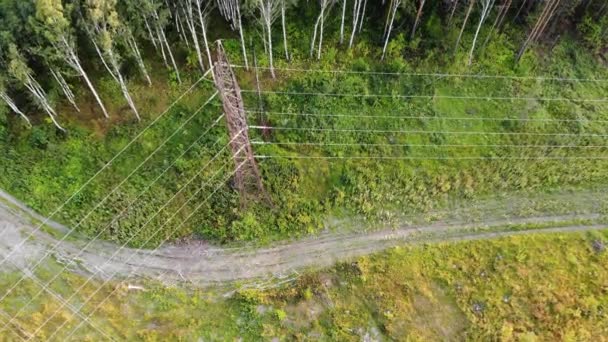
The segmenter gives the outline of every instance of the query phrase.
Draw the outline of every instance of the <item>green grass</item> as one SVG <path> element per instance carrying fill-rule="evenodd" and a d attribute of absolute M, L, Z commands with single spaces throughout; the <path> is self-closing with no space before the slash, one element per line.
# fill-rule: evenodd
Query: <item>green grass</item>
<path fill-rule="evenodd" d="M 145 341 L 202 339 L 216 341 L 237 339 L 252 340 L 301 340 L 305 339 L 358 341 L 367 336 L 395 340 L 489 339 L 514 340 L 598 340 L 608 333 L 605 309 L 608 304 L 605 287 L 608 276 L 608 254 L 593 247 L 595 242 L 607 243 L 608 233 L 604 230 L 586 233 L 538 234 L 487 240 L 405 245 L 377 254 L 348 261 L 327 269 L 306 271 L 293 283 L 262 290 L 242 289 L 227 298 L 223 295 L 233 286 L 201 289 L 178 286 L 165 287 L 150 281 L 137 281 L 145 290 L 128 290 L 129 281 L 109 283 L 93 294 L 101 284 L 97 280 L 82 287 L 83 278 L 75 274 L 64 274 L 50 287 L 64 298 L 77 294 L 69 302 L 81 308 L 82 314 L 91 315 L 91 323 L 114 338 Z M 60 312 L 44 326 L 37 337 L 45 339 L 64 323 L 55 338 L 63 341 L 81 320 L 45 293 L 19 313 L 16 327 L 32 332 L 58 308 Z M 27 279 L 2 302 L 1 309 L 12 316 L 40 289 Z M 71 338 L 75 340 L 98 340 L 103 335 L 85 323 Z M 37 276 L 44 280 L 50 278 L 60 265 L 48 262 L 44 271 L 38 271 Z M 18 273 L 4 273 L 0 281 L 0 287 L 5 288 L 17 280 Z M 1 336 L 10 341 L 16 339 L 9 331 L 3 331 Z"/>

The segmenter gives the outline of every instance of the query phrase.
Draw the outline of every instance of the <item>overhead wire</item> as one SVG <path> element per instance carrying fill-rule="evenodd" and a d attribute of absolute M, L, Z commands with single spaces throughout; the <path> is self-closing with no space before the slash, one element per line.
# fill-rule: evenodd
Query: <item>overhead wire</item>
<path fill-rule="evenodd" d="M 198 204 L 189 214 L 175 229 L 177 231 L 186 222 L 220 189 L 225 186 L 225 182 L 241 168 L 247 161 L 245 159 L 241 164 L 237 165 L 233 171 L 202 201 L 198 203 Z M 179 209 L 175 211 L 171 217 L 160 227 L 153 232 L 148 238 L 145 243 L 149 243 L 163 227 L 175 217 L 188 204 L 193 200 L 204 187 L 202 185 Z M 117 274 L 117 271 L 91 294 L 85 301 L 81 307 L 92 300 L 95 295 Z M 116 289 L 114 289 L 103 299 L 95 307 L 87 316 L 90 318 L 109 297 L 115 293 Z M 168 234 L 153 251 L 152 249 L 147 253 L 146 260 L 166 242 L 171 238 L 173 234 Z M 224 167 L 230 163 L 230 161 L 226 161 L 222 166 L 210 179 L 214 179 Z M 66 338 L 71 337 L 74 332 L 82 325 L 82 321 L 78 325 L 73 328 Z M 65 325 L 65 321 L 60 327 L 56 329 L 51 336 L 52 338 Z M 135 251 L 124 261 L 128 263 L 135 254 Z M 135 270 L 131 270 L 130 275 L 134 274 Z M 226 148 L 230 143 L 227 143 L 222 150 Z M 57 313 L 56 311 L 53 315 Z"/>
<path fill-rule="evenodd" d="M 40 258 L 37 261 L 33 267 L 31 267 L 31 271 L 35 270 L 42 262 L 44 260 L 71 234 L 75 231 L 75 230 L 90 214 L 114 192 L 123 184 L 149 160 L 154 155 L 189 122 L 202 110 L 202 108 L 209 104 L 217 94 L 217 91 L 202 105 L 166 139 L 142 162 L 106 196 L 102 201 L 98 202 L 96 206 L 87 213 L 83 219 L 79 221 L 77 225 L 73 227 L 49 250 Z M 25 274 L 0 297 L 0 302 L 4 300 L 25 278 Z M 85 246 L 78 252 L 81 253 L 96 240 L 101 237 L 101 235 L 105 229 L 99 232 L 93 239 L 89 240 Z M 30 302 L 22 307 L 18 312 L 19 312 L 35 299 L 39 295 L 44 291 L 40 290 L 34 297 L 30 298 Z M 212 127 L 216 125 L 219 120 L 215 120 Z M 61 273 L 57 273 L 53 279 L 49 283 L 57 277 Z M 63 271 L 68 266 L 64 266 Z M 161 175 L 168 170 L 166 169 Z M 157 182 L 158 178 L 153 182 Z M 18 313 L 12 317 L 16 317 Z M 110 226 L 111 222 L 106 228 Z"/>
<path fill-rule="evenodd" d="M 113 218 L 104 228 L 99 230 L 98 234 L 94 238 L 89 240 L 73 257 L 76 258 L 86 250 L 90 246 L 101 237 L 101 236 L 107 229 L 127 212 L 148 190 L 170 170 L 175 164 L 181 158 L 200 142 L 202 138 L 206 137 L 207 133 L 218 124 L 220 120 L 224 115 L 222 113 L 218 118 L 214 120 L 211 126 L 210 126 L 191 144 L 169 165 L 151 182 L 137 195 L 135 199 L 130 202 L 126 207 L 122 209 L 120 213 Z M 59 272 L 56 272 L 52 279 L 47 282 L 47 286 L 60 276 L 67 268 L 65 265 Z M 30 298 L 29 302 L 22 306 L 21 308 L 15 316 L 43 292 L 40 291 Z M 135 234 L 119 247 L 116 253 L 117 253 L 126 247 L 137 234 Z M 203 168 L 198 171 L 197 176 L 205 169 Z M 146 224 L 150 222 L 154 218 L 151 218 Z M 159 213 L 157 212 L 154 216 L 155 216 Z"/>
<path fill-rule="evenodd" d="M 298 96 L 311 96 L 334 97 L 376 98 L 393 98 L 412 99 L 416 98 L 429 99 L 473 100 L 498 101 L 536 101 L 559 102 L 568 101 L 594 103 L 604 103 L 608 102 L 608 98 L 578 98 L 574 99 L 565 97 L 552 97 L 498 96 L 494 96 L 440 95 L 435 94 L 431 95 L 413 94 L 406 95 L 402 94 L 383 94 L 343 93 L 306 92 L 286 91 L 258 91 L 254 89 L 242 89 L 241 93 L 253 93 L 281 95 Z"/>
<path fill-rule="evenodd" d="M 286 67 L 273 67 L 274 70 L 294 72 L 319 73 L 329 73 L 352 74 L 398 76 L 414 76 L 450 78 L 463 78 L 486 79 L 503 79 L 526 80 L 554 81 L 565 82 L 608 82 L 608 78 L 595 79 L 597 78 L 577 78 L 567 77 L 545 76 L 525 76 L 509 75 L 487 74 L 474 74 L 452 73 L 413 72 L 404 72 L 376 71 L 337 69 L 326 70 L 322 69 L 318 69 Z M 248 66 L 251 68 L 265 70 L 269 70 L 269 67 L 254 67 Z M 235 68 L 246 68 L 242 65 L 230 65 Z"/>
<path fill-rule="evenodd" d="M 64 208 L 64 206 L 77 196 L 87 186 L 106 169 L 138 139 L 149 129 L 163 117 L 176 104 L 187 94 L 193 90 L 206 76 L 211 70 L 210 68 L 205 74 L 194 83 L 172 103 L 158 116 L 125 145 L 106 163 L 91 177 L 86 181 L 66 200 L 48 215 L 30 234 L 13 248 L 0 262 L 1 267 L 7 259 L 21 246 L 45 225 L 59 212 Z"/>
<path fill-rule="evenodd" d="M 588 118 L 574 119 L 537 118 L 522 118 L 500 117 L 482 117 L 472 116 L 468 117 L 430 116 L 398 115 L 372 115 L 348 114 L 306 113 L 290 112 L 268 111 L 258 111 L 248 110 L 247 113 L 262 113 L 274 115 L 278 115 L 302 117 L 333 117 L 358 119 L 362 118 L 379 119 L 391 119 L 414 120 L 429 120 L 464 121 L 505 121 L 528 122 L 589 122 L 608 123 L 608 120 L 586 119 Z"/>

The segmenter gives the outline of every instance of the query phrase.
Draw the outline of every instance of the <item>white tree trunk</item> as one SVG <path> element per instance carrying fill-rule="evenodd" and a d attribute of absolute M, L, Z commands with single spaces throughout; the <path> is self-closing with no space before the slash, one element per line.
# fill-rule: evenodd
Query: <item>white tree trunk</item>
<path fill-rule="evenodd" d="M 342 13 L 341 17 L 340 36 L 340 44 L 343 44 L 344 38 L 344 31 L 345 17 L 347 0 L 343 0 Z"/>
<path fill-rule="evenodd" d="M 31 126 L 31 122 L 30 121 L 24 113 L 18 108 L 14 102 L 5 92 L 1 91 L 0 92 L 0 99 L 2 99 L 14 112 L 18 114 L 26 121 L 29 126 Z"/>
<path fill-rule="evenodd" d="M 367 0 L 363 0 L 363 5 L 362 9 L 360 13 L 360 17 L 358 27 L 358 31 L 361 32 L 363 24 L 365 12 L 366 10 Z"/>
<path fill-rule="evenodd" d="M 194 20 L 194 16 L 192 4 L 190 1 L 186 1 L 186 24 L 188 27 L 192 37 L 195 50 L 197 55 L 197 59 L 202 72 L 206 71 L 203 61 L 202 54 L 198 40 L 195 23 Z"/>
<path fill-rule="evenodd" d="M 102 101 L 95 88 L 91 82 L 88 76 L 82 67 L 80 63 L 79 59 L 74 50 L 65 37 L 62 37 L 61 40 L 63 44 L 62 50 L 66 53 L 66 60 L 67 64 L 75 70 L 78 74 L 82 76 L 85 82 L 93 94 L 97 102 L 102 110 L 103 115 L 107 118 L 109 118 L 107 111 Z"/>
<path fill-rule="evenodd" d="M 157 47 L 156 39 L 153 34 L 150 26 L 148 20 L 145 15 L 143 16 L 144 20 L 145 26 L 147 30 L 149 37 L 155 49 L 158 50 L 158 45 Z"/>
<path fill-rule="evenodd" d="M 321 16 L 319 16 L 316 21 L 314 27 L 312 41 L 311 40 L 310 57 L 312 58 L 314 54 L 314 50 L 316 45 L 316 40 L 319 24 L 320 26 Z"/>
<path fill-rule="evenodd" d="M 241 43 L 242 52 L 246 69 L 249 70 L 248 61 L 245 44 L 244 35 L 241 19 L 240 8 L 239 9 L 240 6 L 237 2 L 236 6 L 236 10 L 237 22 Z"/>
<path fill-rule="evenodd" d="M 161 44 L 164 43 L 167 51 L 168 56 L 169 56 L 174 69 L 176 73 L 176 77 L 179 84 L 182 84 L 181 79 L 178 68 L 170 47 L 167 40 L 163 29 L 159 27 L 160 34 L 162 39 Z"/>
<path fill-rule="evenodd" d="M 357 31 L 358 24 L 359 14 L 361 7 L 361 1 L 363 0 L 355 0 L 353 10 L 353 27 L 349 43 L 349 50 L 352 46 L 354 41 L 354 37 Z"/>
<path fill-rule="evenodd" d="M 411 35 L 411 39 L 413 39 L 415 37 L 415 33 L 419 24 L 420 18 L 422 14 L 423 7 L 425 3 L 426 0 L 420 0 L 420 2 L 417 13 L 414 25 L 412 31 Z"/>
<path fill-rule="evenodd" d="M 38 104 L 48 115 L 56 127 L 64 132 L 66 130 L 58 124 L 56 120 L 56 113 L 53 108 L 49 104 L 44 91 L 37 81 L 30 75 L 28 75 L 27 79 L 24 83 L 25 86 L 30 92 Z"/>
<path fill-rule="evenodd" d="M 319 44 L 317 54 L 317 59 L 319 60 L 321 56 L 324 28 L 324 21 L 325 9 L 327 6 L 327 0 L 322 0 L 321 7 L 320 19 L 321 19 L 320 25 Z"/>
<path fill-rule="evenodd" d="M 133 111 L 138 121 L 142 120 L 141 119 L 137 109 L 131 97 L 127 87 L 126 82 L 120 72 L 120 69 L 116 58 L 111 50 L 107 51 L 109 59 L 114 71 L 115 77 L 118 81 L 122 92 L 128 104 Z"/>
<path fill-rule="evenodd" d="M 65 80 L 59 71 L 56 71 L 52 69 L 49 70 L 56 81 L 60 86 L 66 98 L 79 113 L 81 111 L 80 110 L 75 101 L 75 97 L 74 94 Z"/>
<path fill-rule="evenodd" d="M 466 13 L 460 32 L 455 45 L 454 53 L 456 53 L 458 49 L 459 45 L 461 39 L 469 17 L 476 0 L 468 0 L 470 1 L 469 6 Z"/>
<path fill-rule="evenodd" d="M 271 26 L 271 22 L 269 18 L 266 22 L 266 29 L 268 37 L 268 43 L 269 63 L 270 67 L 271 75 L 273 79 L 276 78 L 274 70 L 273 59 L 272 43 Z"/>
<path fill-rule="evenodd" d="M 165 48 L 160 30 L 158 26 L 155 26 L 155 28 L 159 45 L 162 59 L 164 64 L 167 69 L 171 68 L 170 67 L 168 63 L 167 57 L 166 55 Z"/>
<path fill-rule="evenodd" d="M 385 55 L 388 44 L 393 26 L 396 13 L 397 10 L 400 5 L 401 1 L 402 0 L 392 0 L 391 4 L 390 17 L 390 21 L 388 25 L 387 31 L 385 35 L 385 40 L 383 48 L 381 60 L 384 60 Z"/>
<path fill-rule="evenodd" d="M 494 0 L 484 0 L 482 4 L 482 11 L 481 15 L 474 37 L 471 47 L 469 55 L 468 65 L 472 65 L 473 54 L 476 44 L 481 27 L 485 21 L 494 3 Z"/>
<path fill-rule="evenodd" d="M 282 24 L 283 42 L 285 52 L 286 60 L 289 61 L 290 59 L 288 50 L 287 39 L 286 31 L 285 14 L 285 0 L 281 0 L 281 20 Z"/>
<path fill-rule="evenodd" d="M 201 4 L 203 0 L 197 0 L 197 6 L 200 24 L 201 26 L 204 44 L 208 60 L 209 66 L 211 68 L 213 64 L 211 58 L 211 54 L 209 49 L 207 37 L 206 32 L 206 27 L 202 9 Z"/>
<path fill-rule="evenodd" d="M 151 79 L 149 76 L 148 72 L 135 39 L 134 39 L 132 35 L 130 35 L 127 39 L 127 41 L 135 57 L 139 67 L 146 80 L 149 86 L 153 85 L 152 84 Z"/>

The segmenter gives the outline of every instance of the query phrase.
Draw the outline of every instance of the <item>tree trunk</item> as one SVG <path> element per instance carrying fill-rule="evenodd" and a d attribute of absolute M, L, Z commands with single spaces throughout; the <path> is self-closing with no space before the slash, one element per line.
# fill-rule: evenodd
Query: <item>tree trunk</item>
<path fill-rule="evenodd" d="M 470 50 L 468 63 L 469 67 L 472 63 L 473 55 L 476 44 L 481 27 L 485 21 L 490 11 L 494 4 L 494 0 L 481 0 L 483 1 L 482 8 L 482 12 L 479 21 Z"/>
<path fill-rule="evenodd" d="M 543 9 L 541 15 L 536 22 L 531 32 L 527 37 L 516 56 L 516 62 L 519 62 L 521 58 L 527 49 L 530 43 L 534 42 L 543 31 L 549 21 L 550 21 L 559 5 L 560 0 L 555 0 L 552 2 L 548 2 Z"/>
<path fill-rule="evenodd" d="M 290 59 L 288 50 L 287 39 L 286 31 L 285 14 L 285 0 L 281 0 L 281 19 L 282 23 L 283 43 L 285 52 L 286 60 L 289 61 Z"/>
<path fill-rule="evenodd" d="M 455 45 L 454 54 L 457 52 L 461 38 L 462 38 L 463 32 L 465 28 L 469 18 L 471 12 L 476 0 L 470 0 L 469 6 L 466 13 L 465 18 L 463 23 L 458 37 Z"/>
<path fill-rule="evenodd" d="M 388 44 L 390 37 L 391 32 L 393 27 L 395 15 L 398 8 L 400 6 L 401 0 L 391 0 L 390 11 L 389 15 L 390 17 L 390 21 L 388 25 L 387 31 L 385 35 L 385 40 L 383 48 L 381 60 L 384 60 L 385 55 Z"/>
<path fill-rule="evenodd" d="M 352 48 L 353 43 L 354 41 L 354 37 L 357 31 L 358 24 L 359 14 L 361 7 L 361 1 L 363 0 L 355 0 L 353 10 L 353 27 L 349 43 L 349 49 Z"/>
<path fill-rule="evenodd" d="M 46 94 L 39 84 L 31 75 L 27 75 L 27 79 L 23 83 L 30 92 L 40 107 L 47 113 L 49 117 L 57 128 L 65 132 L 65 129 L 59 125 L 59 124 L 56 120 L 56 113 L 49 103 L 46 97 Z"/>
<path fill-rule="evenodd" d="M 5 92 L 1 91 L 0 92 L 0 99 L 2 99 L 13 111 L 21 116 L 27 123 L 31 128 L 31 123 L 30 121 L 24 113 L 18 108 L 14 102 Z"/>
<path fill-rule="evenodd" d="M 266 21 L 266 27 L 268 43 L 269 64 L 272 78 L 274 79 L 276 78 L 274 70 L 272 44 L 271 25 L 271 21 L 270 16 Z"/>
<path fill-rule="evenodd" d="M 155 49 L 158 50 L 158 46 L 157 45 L 156 40 L 153 34 L 150 26 L 148 20 L 145 15 L 143 16 L 144 20 L 145 26 L 147 30 L 149 37 Z"/>
<path fill-rule="evenodd" d="M 164 43 L 167 51 L 167 53 L 170 59 L 174 69 L 176 73 L 176 77 L 179 84 L 182 84 L 181 79 L 177 65 L 170 47 L 167 40 L 163 29 L 159 27 L 160 35 L 161 33 L 162 42 L 160 43 Z"/>
<path fill-rule="evenodd" d="M 363 5 L 362 9 L 360 13 L 360 16 L 358 26 L 358 32 L 361 32 L 363 23 L 363 21 L 366 9 L 367 1 L 368 0 L 363 0 Z"/>
<path fill-rule="evenodd" d="M 141 119 L 137 109 L 131 97 L 127 87 L 126 82 L 121 74 L 117 59 L 116 58 L 110 49 L 107 53 L 115 74 L 115 78 L 117 79 L 120 86 L 122 92 L 128 104 L 133 111 L 138 121 L 142 120 Z"/>
<path fill-rule="evenodd" d="M 197 59 L 203 73 L 206 71 L 203 61 L 202 54 L 198 40 L 196 32 L 196 27 L 195 25 L 192 4 L 190 1 L 186 1 L 186 24 L 190 31 L 193 41 L 196 53 L 197 53 Z"/>
<path fill-rule="evenodd" d="M 88 76 L 84 70 L 81 65 L 78 57 L 73 49 L 65 37 L 62 37 L 63 49 L 67 55 L 67 63 L 80 75 L 84 78 L 85 82 L 93 94 L 97 102 L 102 110 L 103 115 L 107 118 L 109 118 L 107 111 L 102 101 L 95 88 L 91 82 Z"/>
<path fill-rule="evenodd" d="M 494 31 L 499 29 L 510 6 L 512 0 L 504 0 L 490 30 L 482 47 L 482 50 L 485 50 L 485 48 L 489 42 L 492 36 Z"/>
<path fill-rule="evenodd" d="M 414 25 L 412 30 L 411 37 L 410 39 L 414 40 L 415 33 L 419 23 L 422 13 L 423 7 L 425 3 L 426 0 L 420 0 L 418 9 Z"/>
<path fill-rule="evenodd" d="M 240 6 L 238 2 L 235 6 L 237 8 L 235 9 L 237 18 L 238 27 L 241 44 L 242 52 L 246 69 L 249 70 L 248 61 L 245 43 L 244 36 L 241 19 Z"/>
<path fill-rule="evenodd" d="M 321 16 L 319 16 L 316 21 L 314 26 L 313 35 L 311 43 L 310 52 L 310 57 L 312 58 L 314 54 L 314 49 L 316 44 L 316 40 L 318 28 L 320 24 Z"/>
<path fill-rule="evenodd" d="M 133 53 L 135 57 L 139 67 L 149 86 L 153 85 L 152 84 L 151 80 L 147 71 L 147 69 L 144 62 L 137 44 L 136 41 L 132 35 L 130 35 L 127 39 L 128 44 Z"/>
<path fill-rule="evenodd" d="M 455 1 L 452 7 L 449 18 L 448 19 L 448 25 L 450 25 L 452 21 L 453 17 L 458 6 L 459 0 L 455 0 Z"/>
<path fill-rule="evenodd" d="M 317 54 L 317 59 L 319 60 L 321 56 L 322 44 L 323 40 L 324 26 L 324 19 L 325 9 L 327 6 L 327 0 L 321 0 L 322 2 L 321 1 L 320 25 L 319 44 Z"/>
<path fill-rule="evenodd" d="M 343 0 L 342 13 L 341 19 L 340 34 L 340 44 L 343 44 L 344 38 L 344 29 L 345 17 L 347 0 Z"/>
<path fill-rule="evenodd" d="M 79 113 L 81 111 L 80 110 L 75 101 L 75 97 L 74 94 L 67 83 L 63 77 L 60 72 L 50 69 L 50 71 L 52 75 L 56 81 L 60 86 L 66 98 Z"/>
<path fill-rule="evenodd" d="M 207 37 L 206 32 L 206 27 L 203 14 L 203 9 L 201 8 L 201 4 L 203 0 L 197 0 L 197 6 L 199 17 L 200 24 L 201 26 L 204 43 L 205 48 L 207 55 L 208 61 L 210 68 L 214 65 L 213 64 L 211 58 L 211 54 L 209 49 Z"/>

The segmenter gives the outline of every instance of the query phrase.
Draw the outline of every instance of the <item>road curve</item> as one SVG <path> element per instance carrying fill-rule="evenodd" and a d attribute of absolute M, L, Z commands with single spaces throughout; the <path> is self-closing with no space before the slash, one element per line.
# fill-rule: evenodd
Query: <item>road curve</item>
<path fill-rule="evenodd" d="M 585 231 L 602 229 L 608 226 L 599 223 L 603 217 L 595 211 L 585 213 L 504 218 L 500 215 L 484 219 L 483 223 L 444 222 L 365 232 L 330 232 L 268 247 L 223 248 L 196 241 L 185 244 L 168 244 L 155 251 L 129 248 L 119 249 L 117 245 L 97 240 L 83 251 L 86 241 L 63 241 L 52 254 L 54 258 L 67 265 L 72 271 L 92 274 L 101 279 L 154 278 L 166 283 L 187 282 L 198 286 L 237 281 L 252 281 L 262 279 L 284 279 L 304 268 L 329 266 L 337 262 L 379 251 L 399 244 L 408 243 L 496 238 L 508 235 Z M 52 236 L 43 232 L 35 232 L 34 237 L 16 249 L 24 237 L 35 231 L 36 226 L 31 220 L 44 220 L 41 216 L 6 194 L 0 193 L 4 200 L 0 202 L 0 260 L 7 258 L 6 267 L 28 269 L 58 242 Z M 546 228 L 522 230 L 509 230 L 508 225 L 530 224 L 541 225 Z M 54 222 L 48 222 L 54 229 L 65 231 L 66 227 Z M 584 222 L 584 224 L 572 224 L 564 226 L 564 222 Z"/>

